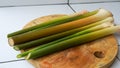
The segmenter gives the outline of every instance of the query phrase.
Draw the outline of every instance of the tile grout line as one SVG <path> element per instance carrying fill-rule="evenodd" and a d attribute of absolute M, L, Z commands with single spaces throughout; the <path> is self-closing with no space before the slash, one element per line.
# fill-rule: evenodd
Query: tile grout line
<path fill-rule="evenodd" d="M 75 13 L 76 13 L 76 12 L 70 4 L 70 2 L 71 1 L 67 0 L 67 4 L 70 9 Z"/>
<path fill-rule="evenodd" d="M 120 1 L 107 1 L 95 2 L 88 2 L 76 3 L 72 3 L 68 2 L 71 0 L 67 0 L 67 3 L 62 3 L 50 4 L 39 4 L 27 5 L 18 5 L 14 6 L 16 5 L 10 6 L 0 6 L 0 8 L 4 8 L 13 7 L 24 7 L 37 6 L 41 6 L 54 5 L 70 5 L 68 6 L 72 8 L 70 4 L 89 4 L 102 3 L 109 3 L 120 2 Z"/>
<path fill-rule="evenodd" d="M 116 57 L 120 63 L 120 59 L 117 55 Z"/>
<path fill-rule="evenodd" d="M 119 59 L 118 60 L 120 63 L 120 59 L 116 56 L 116 57 L 113 62 L 112 64 L 112 66 L 114 62 L 115 64 L 115 59 Z M 111 67 L 110 66 L 110 68 L 111 68 Z"/>
<path fill-rule="evenodd" d="M 118 54 L 116 57 L 120 63 L 120 57 L 119 59 Z M 118 45 L 118 49 L 119 47 L 120 45 Z M 119 51 L 118 50 L 118 52 L 119 52 Z"/>
<path fill-rule="evenodd" d="M 16 62 L 26 60 L 24 59 L 21 59 L 17 60 L 13 60 L 0 62 L 0 64 L 13 62 Z"/>

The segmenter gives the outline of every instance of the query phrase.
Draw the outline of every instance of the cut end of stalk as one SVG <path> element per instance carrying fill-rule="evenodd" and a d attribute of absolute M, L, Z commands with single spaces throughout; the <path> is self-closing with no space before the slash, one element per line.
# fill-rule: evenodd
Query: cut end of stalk
<path fill-rule="evenodd" d="M 21 58 L 23 57 L 19 54 L 18 53 L 17 58 Z"/>
<path fill-rule="evenodd" d="M 9 39 L 8 37 L 8 42 L 10 46 L 13 46 L 14 44 L 14 40 L 10 37 Z"/>
<path fill-rule="evenodd" d="M 96 15 L 96 16 L 101 17 L 108 17 L 113 16 L 111 12 L 105 9 L 101 9 L 103 8 L 99 9 L 99 11 Z"/>
<path fill-rule="evenodd" d="M 10 37 L 8 33 L 7 38 L 9 38 Z"/>
<path fill-rule="evenodd" d="M 16 46 L 12 47 L 17 51 L 21 50 Z"/>
<path fill-rule="evenodd" d="M 27 60 L 29 60 L 30 59 L 31 53 L 30 53 L 24 58 Z"/>

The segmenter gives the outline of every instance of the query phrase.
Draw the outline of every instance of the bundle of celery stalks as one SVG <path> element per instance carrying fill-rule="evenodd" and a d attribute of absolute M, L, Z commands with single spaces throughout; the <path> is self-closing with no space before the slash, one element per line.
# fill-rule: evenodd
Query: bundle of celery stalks
<path fill-rule="evenodd" d="M 17 55 L 18 59 L 19 58 L 25 57 L 25 59 L 33 59 L 41 57 L 52 53 L 67 49 L 68 48 L 72 47 L 89 42 L 106 36 L 112 34 L 116 32 L 120 29 L 120 26 L 118 25 L 116 25 L 116 26 L 112 24 L 113 20 L 113 18 L 112 13 L 107 10 L 103 9 L 98 9 L 84 14 L 76 13 L 69 15 L 64 16 L 56 18 L 46 22 L 40 24 L 35 26 L 24 29 L 8 34 L 8 40 L 10 45 L 16 50 L 24 50 L 26 51 L 22 53 Z"/>

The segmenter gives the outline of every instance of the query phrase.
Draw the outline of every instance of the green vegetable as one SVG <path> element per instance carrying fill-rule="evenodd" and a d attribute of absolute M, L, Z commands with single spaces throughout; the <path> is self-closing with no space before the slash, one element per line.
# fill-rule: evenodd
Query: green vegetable
<path fill-rule="evenodd" d="M 25 56 L 29 53 L 33 51 L 35 51 L 41 49 L 45 47 L 50 46 L 63 41 L 76 37 L 84 34 L 98 30 L 102 29 L 106 27 L 111 26 L 110 24 L 109 26 L 110 22 L 108 23 L 109 22 L 105 23 L 104 23 L 100 25 L 87 29 L 76 33 L 71 35 L 57 40 L 46 44 L 44 44 L 35 48 L 23 53 L 18 55 L 17 57 L 20 58 Z"/>
<path fill-rule="evenodd" d="M 63 50 L 68 48 L 82 44 L 88 42 L 95 40 L 99 38 L 101 38 L 108 35 L 112 34 L 117 31 L 120 30 L 120 26 L 113 26 L 103 29 L 97 31 L 82 35 L 69 39 L 55 44 L 47 46 L 47 47 L 42 48 L 35 51 L 30 52 L 27 56 L 26 59 L 33 59 L 47 55 L 55 52 Z"/>
<path fill-rule="evenodd" d="M 96 26 L 102 23 L 108 22 L 112 22 L 113 20 L 113 18 L 111 17 L 109 17 L 105 19 L 97 22 L 95 23 L 91 23 L 93 24 L 88 25 L 78 28 L 74 29 L 64 32 L 53 35 L 46 37 L 42 38 L 32 41 L 21 44 L 17 45 L 14 46 L 14 49 L 17 50 L 26 49 L 40 45 L 51 42 L 52 41 L 62 38 L 75 33 L 86 29 L 91 27 Z"/>

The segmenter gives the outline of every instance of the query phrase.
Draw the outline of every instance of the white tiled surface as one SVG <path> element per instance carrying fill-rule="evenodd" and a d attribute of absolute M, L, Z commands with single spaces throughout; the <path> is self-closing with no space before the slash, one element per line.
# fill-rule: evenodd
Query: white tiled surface
<path fill-rule="evenodd" d="M 120 61 L 117 59 L 116 59 L 112 66 L 109 68 L 120 68 Z"/>
<path fill-rule="evenodd" d="M 51 1 L 47 0 L 0 0 L 0 6 L 15 6 L 28 5 L 34 5 L 47 4 L 51 4 L 62 3 L 66 3 L 68 1 L 66 0 L 56 0 L 58 1 L 54 0 L 49 0 Z"/>
<path fill-rule="evenodd" d="M 12 62 L 8 63 L 0 64 L 0 68 L 35 68 L 33 66 L 26 61 L 24 60 L 25 61 L 20 61 Z"/>
<path fill-rule="evenodd" d="M 34 68 L 34 67 L 24 60 L 20 61 L 11 62 L 5 63 L 1 63 L 2 62 L 6 61 L 17 60 L 16 55 L 20 52 L 18 52 L 14 50 L 8 45 L 6 35 L 11 32 L 21 29 L 23 25 L 30 21 L 31 20 L 41 16 L 52 14 L 56 14 L 60 13 L 65 14 L 73 13 L 73 11 L 67 6 L 69 5 L 45 5 L 43 6 L 36 6 L 18 7 L 0 8 L 0 43 L 1 41 L 0 46 L 0 53 L 1 53 L 0 57 L 0 68 Z M 82 9 L 93 10 L 99 8 L 104 8 L 110 10 L 113 14 L 115 19 L 115 23 L 120 24 L 119 22 L 120 20 L 120 13 L 119 15 L 120 9 L 119 10 L 120 4 L 120 2 L 112 2 L 114 3 L 110 2 L 112 3 L 105 3 L 83 4 L 71 4 L 71 6 L 72 6 L 74 10 L 79 11 L 84 10 Z M 17 0 L 19 1 L 15 0 L 13 1 L 17 1 L 16 4 L 12 3 L 12 5 L 27 5 L 48 3 L 47 0 L 43 0 L 38 3 L 33 2 L 38 0 L 28 0 L 31 2 L 27 3 L 27 0 L 24 1 L 24 2 Z M 120 62 L 117 58 L 114 64 L 113 64 L 111 68 L 120 68 Z M 75 1 L 73 2 L 73 0 L 70 0 L 70 2 L 74 3 L 77 2 L 77 3 L 80 2 L 90 2 L 86 0 L 74 0 Z M 11 4 L 9 1 L 10 4 L 5 3 L 5 0 L 0 0 L 0 5 L 11 5 Z M 51 3 L 64 3 L 64 0 L 61 0 L 57 2 L 56 1 L 54 2 L 48 2 Z M 100 0 L 91 0 L 91 2 L 97 2 L 95 1 L 99 2 Z M 105 1 L 120 1 L 118 0 L 104 0 Z M 120 53 L 119 51 L 118 56 L 120 59 Z M 116 37 L 119 38 L 120 38 L 120 34 L 119 36 Z M 6 4 L 1 4 L 3 2 Z M 120 45 L 119 48 L 120 50 Z M 53 1 L 55 0 L 51 0 Z M 103 0 L 101 0 L 102 2 Z M 119 39 L 118 41 L 120 41 Z M 18 3 L 19 2 L 21 3 Z"/>
<path fill-rule="evenodd" d="M 0 8 L 0 53 L 3 55 L 0 55 L 0 62 L 3 61 L 16 59 L 16 54 L 20 53 L 14 50 L 8 45 L 6 36 L 7 36 L 8 33 L 21 29 L 26 23 L 38 17 L 51 14 L 60 14 L 58 13 L 64 14 L 68 14 L 74 12 L 66 5 L 53 5 L 49 6 L 38 6 L 24 7 L 20 7 L 4 8 Z"/>
<path fill-rule="evenodd" d="M 120 45 L 119 48 L 118 53 L 118 57 L 120 60 Z"/>

